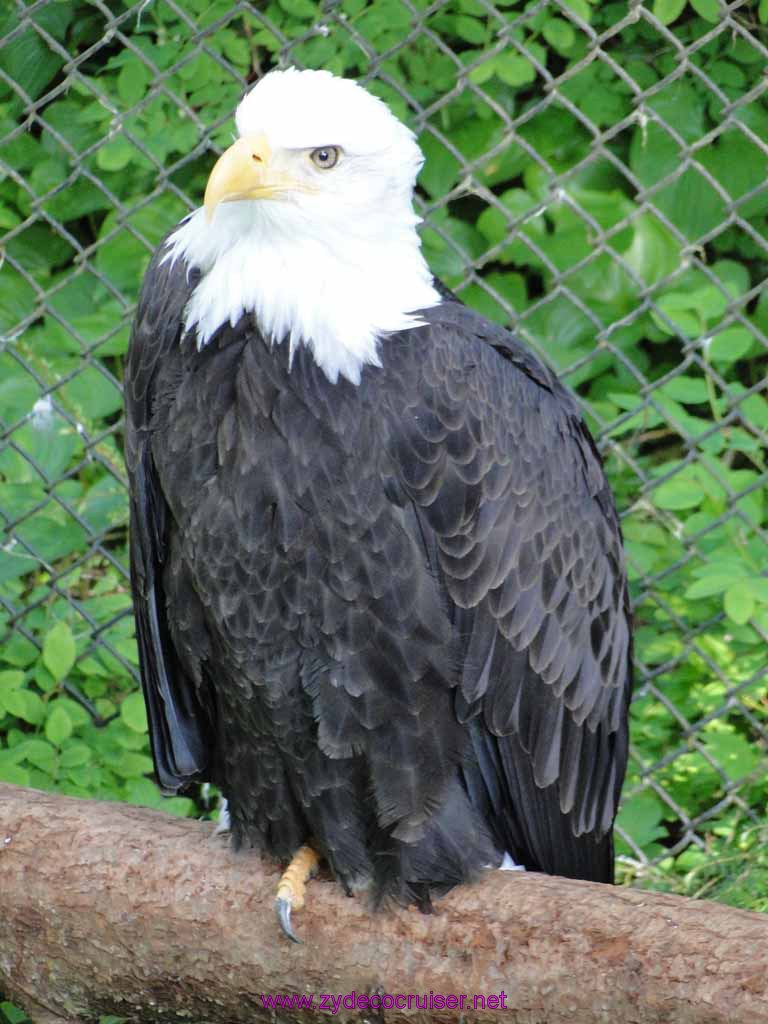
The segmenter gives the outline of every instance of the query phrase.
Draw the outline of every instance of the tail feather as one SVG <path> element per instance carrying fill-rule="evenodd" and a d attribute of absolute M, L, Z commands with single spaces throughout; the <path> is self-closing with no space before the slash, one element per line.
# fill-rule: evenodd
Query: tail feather
<path fill-rule="evenodd" d="M 535 782 L 533 764 L 514 736 L 494 737 L 478 718 L 470 723 L 475 760 L 463 766 L 466 784 L 474 805 L 489 824 L 496 844 L 529 870 L 567 877 L 607 883 L 613 883 L 614 867 L 613 832 L 576 834 L 576 824 L 572 815 L 561 812 L 556 782 L 542 789 Z"/>
<path fill-rule="evenodd" d="M 415 842 L 406 842 L 398 839 L 390 833 L 385 836 L 374 861 L 373 897 L 374 905 L 379 906 L 391 900 L 404 905 L 414 903 L 426 912 L 431 908 L 431 898 L 440 896 L 455 886 L 476 880 L 484 868 L 500 862 L 501 853 L 492 839 L 491 832 L 473 808 L 457 778 L 451 785 L 439 809 L 425 825 L 423 835 Z"/>

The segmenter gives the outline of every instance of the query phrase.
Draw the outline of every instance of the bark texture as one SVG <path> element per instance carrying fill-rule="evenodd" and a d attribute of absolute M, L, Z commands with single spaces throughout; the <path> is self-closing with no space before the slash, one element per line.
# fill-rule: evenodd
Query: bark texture
<path fill-rule="evenodd" d="M 545 1024 L 608 1022 L 626 1024 L 673 1024 L 768 1023 L 768 917 L 715 904 L 533 874 L 490 872 L 480 884 L 456 890 L 441 901 L 431 917 L 400 908 L 371 916 L 360 898 L 346 898 L 334 882 L 310 882 L 307 907 L 295 919 L 304 945 L 292 945 L 279 934 L 272 907 L 279 871 L 250 854 L 233 854 L 209 825 L 130 806 L 77 800 L 0 784 L 0 990 L 47 1022 L 86 1020 L 109 1012 L 133 1021 L 250 1022 L 276 1019 L 261 996 L 280 994 L 322 995 L 451 994 L 468 996 L 463 1019 Z M 337 1017 L 362 1021 L 432 1020 L 459 1024 L 460 1009 L 351 1009 L 340 1006 Z M 280 1010 L 279 1020 L 330 1018 L 329 1010 Z M 473 996 L 501 996 L 507 1009 L 473 1009 Z"/>

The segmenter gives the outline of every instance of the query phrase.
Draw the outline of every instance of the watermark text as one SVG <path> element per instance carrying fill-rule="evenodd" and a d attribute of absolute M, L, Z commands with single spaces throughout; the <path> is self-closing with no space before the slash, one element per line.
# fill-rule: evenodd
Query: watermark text
<path fill-rule="evenodd" d="M 493 1009 L 506 1010 L 507 993 L 503 990 L 496 994 L 476 995 L 437 993 L 431 990 L 427 993 L 367 993 L 354 991 L 344 994 L 321 993 L 316 995 L 282 994 L 261 994 L 260 998 L 265 1009 L 300 1009 L 315 1010 L 336 1015 L 342 1010 L 369 1009 L 431 1010 L 450 1009 L 468 1010 Z"/>

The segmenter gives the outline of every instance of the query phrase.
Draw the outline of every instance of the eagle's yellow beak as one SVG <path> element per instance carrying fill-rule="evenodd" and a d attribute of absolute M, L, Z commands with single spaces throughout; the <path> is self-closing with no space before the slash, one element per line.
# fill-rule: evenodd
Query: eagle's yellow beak
<path fill-rule="evenodd" d="M 272 152 L 264 135 L 240 138 L 220 156 L 210 175 L 205 192 L 204 205 L 206 221 L 210 223 L 219 203 L 239 200 L 269 198 L 294 186 L 294 182 L 271 166 Z"/>

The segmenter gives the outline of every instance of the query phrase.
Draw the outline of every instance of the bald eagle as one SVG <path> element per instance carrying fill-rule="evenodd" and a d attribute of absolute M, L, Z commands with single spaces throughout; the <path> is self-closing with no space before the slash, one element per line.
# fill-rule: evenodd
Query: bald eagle
<path fill-rule="evenodd" d="M 501 864 L 608 883 L 613 875 L 612 829 L 627 759 L 627 710 L 631 684 L 631 630 L 620 528 L 597 450 L 571 395 L 517 337 L 465 307 L 433 278 L 422 254 L 411 199 L 423 157 L 412 133 L 363 87 L 325 72 L 288 70 L 268 73 L 236 109 L 237 139 L 213 167 L 203 201 L 159 246 L 146 273 L 132 335 L 125 382 L 131 511 L 131 567 L 140 663 L 157 778 L 165 791 L 176 792 L 195 780 L 211 780 L 226 797 L 233 841 L 284 863 L 300 856 L 280 887 L 278 912 L 289 935 L 291 903 L 316 856 L 345 888 L 428 908 L 432 897 Z"/>

